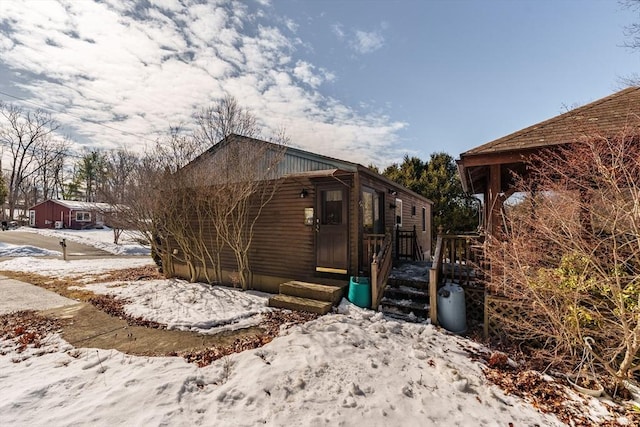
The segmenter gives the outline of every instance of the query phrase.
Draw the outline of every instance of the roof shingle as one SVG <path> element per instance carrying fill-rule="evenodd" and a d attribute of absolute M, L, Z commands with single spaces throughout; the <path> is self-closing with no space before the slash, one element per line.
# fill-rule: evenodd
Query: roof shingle
<path fill-rule="evenodd" d="M 640 130 L 640 87 L 630 87 L 616 93 L 560 115 L 482 145 L 461 154 L 461 158 L 472 156 L 530 149 L 575 142 L 583 136 L 596 132 L 601 135 L 612 136 L 622 129 L 631 126 Z"/>

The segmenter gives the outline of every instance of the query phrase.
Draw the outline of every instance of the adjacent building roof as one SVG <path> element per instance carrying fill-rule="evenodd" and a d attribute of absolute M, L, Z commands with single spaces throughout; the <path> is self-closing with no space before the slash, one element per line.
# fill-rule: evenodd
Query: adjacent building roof
<path fill-rule="evenodd" d="M 89 211 L 101 211 L 105 212 L 113 210 L 113 205 L 107 203 L 91 202 L 78 201 L 62 200 L 48 199 L 29 208 L 30 210 L 35 208 L 35 207 L 48 202 L 52 202 L 60 205 L 74 211 L 78 210 Z"/>
<path fill-rule="evenodd" d="M 461 158 L 474 155 L 496 153 L 517 150 L 537 148 L 568 143 L 577 141 L 580 137 L 593 131 L 606 135 L 613 135 L 624 127 L 633 126 L 638 127 L 640 116 L 640 87 L 630 87 L 611 95 L 547 120 L 482 145 L 461 154 Z"/>
<path fill-rule="evenodd" d="M 486 191 L 490 174 L 488 169 L 492 164 L 495 168 L 499 167 L 499 181 L 504 192 L 512 183 L 512 172 L 523 173 L 525 160 L 528 156 L 542 149 L 577 142 L 596 135 L 611 138 L 624 131 L 640 135 L 640 87 L 630 87 L 611 95 L 513 133 L 464 152 L 457 162 L 464 190 L 476 194 Z"/>

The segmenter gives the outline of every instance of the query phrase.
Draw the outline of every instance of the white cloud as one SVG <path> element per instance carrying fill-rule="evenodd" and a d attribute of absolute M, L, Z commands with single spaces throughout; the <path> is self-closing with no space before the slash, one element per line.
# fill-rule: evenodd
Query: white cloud
<path fill-rule="evenodd" d="M 384 21 L 380 23 L 380 30 L 372 31 L 366 31 L 358 29 L 345 30 L 343 25 L 340 23 L 336 23 L 330 26 L 332 32 L 339 40 L 347 43 L 349 47 L 359 54 L 367 54 L 376 51 L 385 45 L 385 39 L 382 33 L 389 29 L 389 24 Z"/>
<path fill-rule="evenodd" d="M 237 2 L 221 0 L 198 4 L 190 1 L 154 0 L 142 11 L 127 0 L 111 0 L 99 3 L 87 1 L 31 2 L 2 0 L 0 4 L 0 62 L 11 71 L 12 85 L 30 93 L 31 102 L 93 121 L 101 122 L 122 132 L 60 114 L 55 117 L 84 138 L 83 144 L 101 148 L 136 147 L 166 131 L 170 124 L 187 123 L 196 110 L 230 94 L 255 113 L 264 124 L 273 129 L 283 126 L 296 145 L 319 153 L 366 163 L 374 161 L 389 153 L 397 139 L 396 133 L 406 125 L 379 114 L 365 114 L 319 92 L 321 84 L 335 80 L 335 74 L 295 55 L 297 49 L 304 41 L 288 38 L 284 32 L 294 31 L 296 23 L 278 18 L 271 20 L 252 15 L 248 7 Z M 354 32 L 353 47 L 360 53 L 371 52 L 385 44 L 380 33 Z M 341 38 L 346 35 L 338 24 L 332 31 Z"/>
<path fill-rule="evenodd" d="M 323 81 L 323 76 L 319 74 L 315 73 L 315 67 L 311 64 L 307 62 L 303 61 L 298 61 L 295 66 L 293 70 L 294 75 L 301 81 L 315 88 L 319 86 Z"/>
<path fill-rule="evenodd" d="M 355 37 L 352 41 L 352 47 L 359 53 L 363 54 L 370 53 L 377 50 L 383 46 L 385 40 L 383 36 L 377 32 L 367 32 L 359 30 L 355 32 Z"/>
<path fill-rule="evenodd" d="M 338 38 L 339 39 L 344 39 L 346 35 L 341 24 L 335 24 L 331 26 L 332 33 L 333 32 Z"/>

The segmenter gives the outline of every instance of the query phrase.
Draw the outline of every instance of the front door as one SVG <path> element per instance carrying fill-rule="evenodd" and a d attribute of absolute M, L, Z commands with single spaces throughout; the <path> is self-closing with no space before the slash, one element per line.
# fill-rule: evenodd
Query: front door
<path fill-rule="evenodd" d="M 345 186 L 337 184 L 318 185 L 316 192 L 317 196 L 316 239 L 316 271 L 330 273 L 347 274 L 348 264 L 348 192 Z"/>

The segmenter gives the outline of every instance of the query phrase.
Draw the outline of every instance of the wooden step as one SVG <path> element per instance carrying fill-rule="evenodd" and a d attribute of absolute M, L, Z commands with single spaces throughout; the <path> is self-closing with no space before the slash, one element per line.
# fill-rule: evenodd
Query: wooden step
<path fill-rule="evenodd" d="M 389 299 L 404 300 L 411 300 L 415 302 L 421 302 L 428 303 L 430 299 L 429 290 L 427 289 L 418 289 L 413 287 L 401 286 L 399 287 L 388 287 L 385 289 L 384 296 Z"/>
<path fill-rule="evenodd" d="M 417 316 L 413 313 L 409 314 L 399 311 L 383 311 L 385 316 L 393 319 L 407 322 L 418 323 L 423 323 L 428 321 L 430 319 L 426 318 Z"/>
<path fill-rule="evenodd" d="M 269 298 L 268 305 L 272 307 L 280 308 L 299 311 L 305 311 L 323 315 L 327 313 L 331 310 L 332 306 L 331 302 L 293 296 L 281 294 Z"/>
<path fill-rule="evenodd" d="M 313 283 L 297 281 L 289 281 L 291 282 L 282 283 L 279 288 L 280 294 L 303 298 L 314 300 L 329 302 L 336 306 L 340 301 L 343 295 L 343 288 L 336 286 L 325 285 Z"/>
<path fill-rule="evenodd" d="M 417 317 L 426 319 L 429 318 L 429 313 L 430 305 L 427 303 L 421 303 L 408 300 L 391 299 L 385 297 L 380 301 L 381 311 L 386 314 L 403 314 L 408 315 L 412 313 Z"/>
<path fill-rule="evenodd" d="M 392 287 L 398 287 L 403 286 L 410 287 L 427 290 L 429 289 L 429 280 L 420 280 L 410 279 L 398 278 L 391 276 L 388 280 L 388 285 Z"/>

